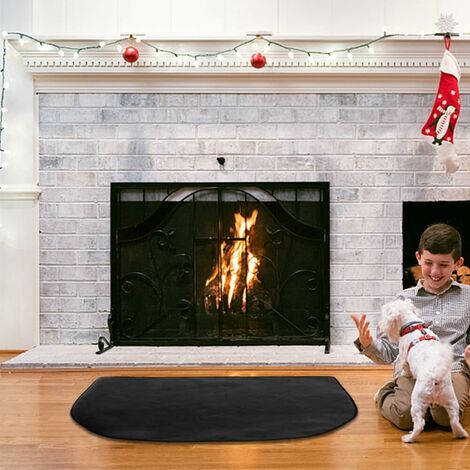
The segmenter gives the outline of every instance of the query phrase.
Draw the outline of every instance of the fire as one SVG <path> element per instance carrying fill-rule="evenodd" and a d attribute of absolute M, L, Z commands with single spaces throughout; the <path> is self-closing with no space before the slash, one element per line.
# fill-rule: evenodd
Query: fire
<path fill-rule="evenodd" d="M 217 295 L 216 304 L 219 308 L 219 300 L 221 296 L 229 309 L 237 296 L 241 294 L 242 311 L 246 313 L 246 306 L 247 290 L 250 290 L 258 280 L 257 275 L 260 262 L 259 258 L 254 255 L 251 248 L 258 211 L 255 209 L 249 217 L 245 217 L 240 213 L 234 214 L 235 224 L 235 230 L 231 229 L 232 234 L 234 239 L 232 243 L 222 242 L 220 246 L 219 253 L 220 260 L 217 264 L 211 277 L 207 280 L 205 285 L 206 289 L 212 286 L 218 282 L 219 266 L 221 270 L 220 279 L 220 283 L 216 290 L 218 293 L 220 288 L 222 296 Z"/>

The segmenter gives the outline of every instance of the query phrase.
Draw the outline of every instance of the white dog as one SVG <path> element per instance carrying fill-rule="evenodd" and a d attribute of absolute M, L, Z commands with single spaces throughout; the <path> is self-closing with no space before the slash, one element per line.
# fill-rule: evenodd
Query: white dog
<path fill-rule="evenodd" d="M 451 381 L 451 368 L 453 360 L 452 346 L 439 341 L 438 337 L 432 332 L 418 316 L 418 311 L 410 299 L 393 301 L 383 306 L 379 329 L 393 342 L 398 342 L 399 348 L 399 355 L 397 360 L 402 364 L 402 376 L 412 376 L 416 379 L 411 398 L 411 414 L 413 422 L 413 430 L 408 434 L 402 436 L 402 441 L 408 443 L 415 442 L 425 425 L 424 417 L 428 408 L 431 404 L 439 405 L 445 408 L 448 414 L 454 437 L 461 438 L 466 438 L 468 434 L 459 422 L 459 405 Z"/>

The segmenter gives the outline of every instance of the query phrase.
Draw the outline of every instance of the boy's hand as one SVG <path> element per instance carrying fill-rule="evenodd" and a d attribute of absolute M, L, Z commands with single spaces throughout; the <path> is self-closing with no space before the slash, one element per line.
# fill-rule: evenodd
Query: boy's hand
<path fill-rule="evenodd" d="M 363 314 L 359 317 L 353 314 L 351 317 L 355 323 L 359 333 L 359 340 L 363 348 L 367 348 L 372 342 L 372 338 L 369 327 L 370 323 L 365 314 Z M 470 348 L 468 352 L 469 357 L 468 361 L 470 361 Z"/>
<path fill-rule="evenodd" d="M 466 363 L 469 368 L 470 366 L 470 345 L 467 345 L 464 351 L 464 358 Z"/>

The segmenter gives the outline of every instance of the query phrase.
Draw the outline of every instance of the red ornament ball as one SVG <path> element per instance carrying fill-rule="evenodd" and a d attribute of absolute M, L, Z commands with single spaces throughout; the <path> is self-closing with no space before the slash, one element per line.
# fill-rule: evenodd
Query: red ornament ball
<path fill-rule="evenodd" d="M 127 46 L 124 50 L 122 55 L 125 61 L 130 62 L 128 63 L 133 63 L 137 61 L 139 57 L 139 53 L 138 49 L 132 46 Z"/>
<path fill-rule="evenodd" d="M 262 54 L 258 52 L 258 53 L 253 54 L 250 61 L 252 66 L 259 69 L 264 67 L 266 64 L 266 57 Z"/>

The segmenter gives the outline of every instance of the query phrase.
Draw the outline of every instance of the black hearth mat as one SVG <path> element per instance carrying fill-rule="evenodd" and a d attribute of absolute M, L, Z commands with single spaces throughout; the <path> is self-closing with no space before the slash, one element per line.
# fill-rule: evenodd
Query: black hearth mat
<path fill-rule="evenodd" d="M 88 430 L 107 437 L 123 439 L 168 442 L 239 441 L 286 439 L 308 437 L 334 430 L 352 420 L 358 414 L 354 401 L 334 377 L 290 377 L 222 377 L 198 378 L 104 377 L 97 379 L 77 400 L 70 411 L 73 419 Z"/>

